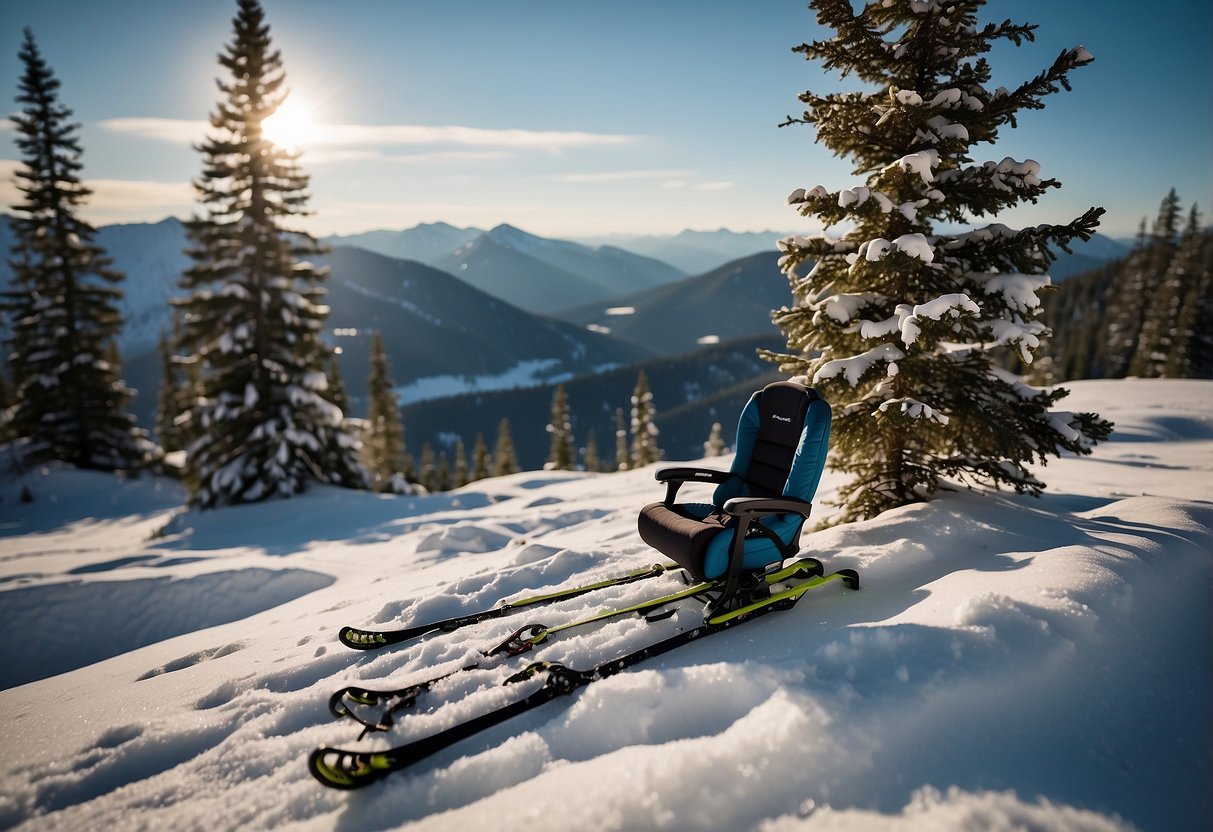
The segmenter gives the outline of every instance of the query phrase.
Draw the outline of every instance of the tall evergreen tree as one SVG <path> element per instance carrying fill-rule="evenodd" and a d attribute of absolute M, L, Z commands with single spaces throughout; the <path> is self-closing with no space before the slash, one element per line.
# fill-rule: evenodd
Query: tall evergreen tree
<path fill-rule="evenodd" d="M 329 354 L 326 369 L 329 387 L 331 403 L 341 411 L 344 417 L 348 417 L 351 411 L 350 403 L 347 389 L 340 371 L 340 366 L 336 354 Z"/>
<path fill-rule="evenodd" d="M 1166 376 L 1211 379 L 1213 375 L 1213 232 L 1206 230 L 1192 234 L 1185 240 L 1178 257 L 1183 260 L 1187 286 L 1176 325 L 1176 336 L 1166 368 Z"/>
<path fill-rule="evenodd" d="M 274 48 L 258 0 L 239 0 L 232 41 L 218 58 L 229 77 L 218 82 L 222 96 L 210 120 L 212 132 L 200 147 L 205 167 L 195 187 L 207 214 L 188 223 L 192 264 L 180 283 L 191 295 L 175 302 L 183 323 L 179 349 L 198 369 L 202 393 L 191 413 L 198 437 L 187 450 L 187 479 L 195 506 L 207 507 L 293 495 L 314 481 L 361 487 L 366 477 L 358 462 L 356 443 L 345 431 L 326 372 L 328 354 L 321 337 L 328 310 L 322 303 L 324 271 L 305 260 L 323 251 L 311 237 L 285 224 L 306 213 L 308 177 L 299 169 L 298 154 L 281 149 L 263 135 L 261 124 L 283 104 L 287 94 L 280 52 Z"/>
<path fill-rule="evenodd" d="M 158 341 L 157 349 L 161 364 L 161 379 L 157 397 L 156 422 L 157 438 L 161 447 L 165 452 L 178 451 L 184 448 L 178 419 L 185 405 L 183 385 L 180 370 L 174 358 L 170 338 L 163 332 Z"/>
<path fill-rule="evenodd" d="M 380 491 L 388 488 L 396 477 L 404 475 L 406 452 L 403 427 L 390 369 L 390 362 L 384 350 L 381 334 L 377 330 L 372 336 L 370 348 L 370 371 L 368 379 L 368 423 L 364 439 L 363 456 L 372 487 Z"/>
<path fill-rule="evenodd" d="M 1146 310 L 1129 367 L 1129 375 L 1144 377 L 1160 377 L 1179 374 L 1178 367 L 1181 361 L 1177 348 L 1182 340 L 1180 319 L 1183 315 L 1183 305 L 1193 281 L 1199 275 L 1202 243 L 1197 206 L 1193 205 L 1189 214 L 1188 225 L 1181 244 L 1166 266 L 1154 291 L 1142 298 L 1140 305 Z"/>
<path fill-rule="evenodd" d="M 704 451 L 705 457 L 718 457 L 724 455 L 727 450 L 722 434 L 722 426 L 720 422 L 713 422 L 710 430 L 708 439 L 704 442 Z"/>
<path fill-rule="evenodd" d="M 470 481 L 469 476 L 469 469 L 467 455 L 465 445 L 462 438 L 457 439 L 454 453 L 455 457 L 453 469 L 453 487 L 458 488 L 464 486 Z"/>
<path fill-rule="evenodd" d="M 472 452 L 472 465 L 468 481 L 477 481 L 489 477 L 490 459 L 487 444 L 483 433 L 477 433 Z"/>
<path fill-rule="evenodd" d="M 591 431 L 586 442 L 583 454 L 583 459 L 584 469 L 588 472 L 600 472 L 602 469 L 602 465 L 595 436 Z"/>
<path fill-rule="evenodd" d="M 499 423 L 498 434 L 493 453 L 493 476 L 500 476 L 517 473 L 520 469 L 512 437 L 509 419 L 503 417 Z"/>
<path fill-rule="evenodd" d="M 14 402 L 6 417 L 10 434 L 28 440 L 20 452 L 28 461 L 59 459 L 82 468 L 106 470 L 137 469 L 149 460 L 153 447 L 127 410 L 134 393 L 122 381 L 116 343 L 123 323 L 118 308 L 122 275 L 113 269 L 107 253 L 95 242 L 96 230 L 78 215 L 91 192 L 80 180 L 82 150 L 70 110 L 58 101 L 59 81 L 39 51 L 31 30 L 26 28 L 19 56 L 24 66 L 17 99 L 22 111 L 12 116 L 22 159 L 16 173 L 22 200 L 13 207 L 12 285 L 0 304 L 9 317 L 7 365 L 12 376 Z"/>
<path fill-rule="evenodd" d="M 628 437 L 628 433 L 625 425 L 623 408 L 616 408 L 615 415 L 615 437 L 616 441 L 615 458 L 615 470 L 623 471 L 628 469 L 630 460 Z"/>
<path fill-rule="evenodd" d="M 452 488 L 451 469 L 446 449 L 440 451 L 438 461 L 436 473 L 436 486 L 438 491 L 447 491 Z"/>
<path fill-rule="evenodd" d="M 550 421 L 546 428 L 551 438 L 550 449 L 547 461 L 544 467 L 548 470 L 570 470 L 575 467 L 576 455 L 572 433 L 571 417 L 564 385 L 557 385 L 552 401 Z"/>
<path fill-rule="evenodd" d="M 655 423 L 655 411 L 652 392 L 649 387 L 645 371 L 640 369 L 631 400 L 632 410 L 631 422 L 632 444 L 630 459 L 630 467 L 639 468 L 661 459 L 662 453 L 657 444 L 658 430 Z"/>
<path fill-rule="evenodd" d="M 1150 236 L 1140 235 L 1138 244 L 1126 262 L 1117 279 L 1114 294 L 1109 301 L 1107 332 L 1107 377 L 1119 378 L 1145 368 L 1146 358 L 1144 352 L 1135 367 L 1134 362 L 1152 300 L 1156 295 L 1175 252 L 1175 240 L 1180 214 L 1180 200 L 1173 187 L 1161 204 Z"/>
<path fill-rule="evenodd" d="M 435 462 L 435 454 L 431 445 L 427 442 L 423 444 L 418 475 L 421 485 L 432 494 L 440 490 L 439 485 L 438 471 Z"/>
<path fill-rule="evenodd" d="M 969 157 L 975 143 L 994 143 L 1002 126 L 1015 127 L 1018 110 L 1043 108 L 1042 97 L 1068 87 L 1068 72 L 1093 60 L 1082 46 L 1062 52 L 1047 70 L 1013 89 L 988 90 L 992 70 L 983 55 L 1000 39 L 1019 45 L 1034 38 L 1034 25 L 977 23 L 983 0 L 869 0 L 857 13 L 850 0 L 812 0 L 819 22 L 835 35 L 794 50 L 845 76 L 852 73 L 874 88 L 867 91 L 801 95 L 805 113 L 786 122 L 815 125 L 818 139 L 838 155 L 852 158 L 862 184 L 832 192 L 821 186 L 793 191 L 787 201 L 828 228 L 845 223 L 842 236 L 793 237 L 781 242 L 781 265 L 789 276 L 796 305 L 773 314 L 787 339 L 788 352 L 771 356 L 786 374 L 806 377 L 834 406 L 831 466 L 852 475 L 839 494 L 844 519 L 868 517 L 934 493 L 943 477 L 1002 484 L 1035 494 L 1044 486 L 1025 466 L 1065 450 L 1084 453 L 1111 428 L 1094 414 L 1060 414 L 1051 408 L 1067 392 L 1034 390 L 997 367 L 1000 352 L 1014 350 L 1028 363 L 1045 330 L 1036 319 L 1053 247 L 1090 237 L 1102 211 L 1094 208 L 1067 225 L 1042 225 L 1016 231 L 998 223 L 956 235 L 935 233 L 936 222 L 956 226 L 1039 197 L 1058 182 L 1040 177 L 1039 163 L 1008 158 L 974 165 Z M 796 272 L 808 260 L 816 263 L 807 275 Z"/>

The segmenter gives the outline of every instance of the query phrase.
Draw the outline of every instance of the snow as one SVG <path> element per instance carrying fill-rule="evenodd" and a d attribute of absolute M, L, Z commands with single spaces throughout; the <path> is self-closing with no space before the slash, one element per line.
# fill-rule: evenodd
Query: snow
<path fill-rule="evenodd" d="M 850 830 L 977 829 L 1097 830 L 1206 828 L 1213 811 L 1209 789 L 1213 550 L 1213 381 L 1126 380 L 1071 383 L 1065 408 L 1097 411 L 1116 422 L 1116 432 L 1089 457 L 1065 457 L 1036 472 L 1050 487 L 1040 500 L 1004 492 L 958 491 L 869 520 L 803 535 L 803 552 L 863 575 L 858 593 L 835 582 L 809 592 L 797 607 L 678 649 L 500 726 L 356 794 L 325 790 L 307 774 L 305 755 L 319 744 L 370 749 L 421 737 L 524 693 L 498 684 L 521 660 L 455 676 L 428 695 L 385 737 L 367 738 L 327 714 L 328 695 L 343 685 L 392 686 L 453 668 L 523 624 L 557 622 L 680 585 L 674 575 L 616 588 L 377 653 L 346 651 L 334 639 L 340 625 L 402 624 L 479 608 L 527 591 L 591 581 L 663 559 L 640 543 L 634 525 L 639 506 L 662 496 L 651 467 L 622 473 L 526 472 L 423 498 L 317 488 L 297 498 L 203 513 L 182 510 L 179 485 L 151 475 L 129 480 L 54 467 L 0 477 L 0 621 L 3 625 L 3 772 L 0 826 L 29 830 L 126 829 L 627 829 Z M 691 602 L 669 621 L 618 619 L 554 638 L 533 657 L 584 666 L 667 636 L 696 618 Z M 845 479 L 828 471 L 818 494 L 818 518 Z"/>
<path fill-rule="evenodd" d="M 471 392 L 502 390 L 529 386 L 546 382 L 553 383 L 566 380 L 571 374 L 557 372 L 561 363 L 554 359 L 523 360 L 507 370 L 495 374 L 427 376 L 395 389 L 398 399 L 403 405 Z"/>

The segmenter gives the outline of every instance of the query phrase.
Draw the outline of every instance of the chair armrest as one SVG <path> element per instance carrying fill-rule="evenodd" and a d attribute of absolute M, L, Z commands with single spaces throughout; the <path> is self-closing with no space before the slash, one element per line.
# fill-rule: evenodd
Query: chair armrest
<path fill-rule="evenodd" d="M 679 481 L 683 482 L 690 481 L 701 481 L 715 483 L 721 483 L 736 474 L 729 472 L 703 468 L 687 467 L 659 469 L 655 474 L 655 478 L 660 482 Z"/>
<path fill-rule="evenodd" d="M 808 518 L 812 508 L 812 503 L 791 497 L 736 497 L 726 501 L 723 508 L 727 513 L 736 516 L 740 516 L 744 514 L 771 514 L 794 513 Z"/>
<path fill-rule="evenodd" d="M 660 482 L 666 483 L 667 490 L 663 502 L 667 506 L 672 506 L 683 483 L 693 481 L 708 483 L 722 483 L 729 479 L 738 475 L 734 473 L 712 469 L 689 467 L 659 469 L 655 474 L 655 478 Z"/>

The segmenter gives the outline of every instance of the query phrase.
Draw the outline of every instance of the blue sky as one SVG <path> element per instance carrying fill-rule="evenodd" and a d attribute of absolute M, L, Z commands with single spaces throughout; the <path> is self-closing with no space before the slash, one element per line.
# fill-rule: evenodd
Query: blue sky
<path fill-rule="evenodd" d="M 811 127 L 777 128 L 804 90 L 858 89 L 859 81 L 829 77 L 789 49 L 824 35 L 801 0 L 699 0 L 695 2 L 547 0 L 358 0 L 262 0 L 275 42 L 282 52 L 290 86 L 323 132 L 300 142 L 313 196 L 308 229 L 320 234 L 406 226 L 436 220 L 487 227 L 506 221 L 542 235 L 586 238 L 617 233 L 673 233 L 683 229 L 814 231 L 784 202 L 787 192 L 821 183 L 832 189 L 858 184 L 846 163 L 815 144 Z M 1083 43 L 1097 60 L 1073 74 L 1074 91 L 1050 97 L 1045 110 L 1021 114 L 1019 129 L 1005 131 L 997 147 L 978 146 L 977 159 L 1033 158 L 1064 185 L 1039 202 L 998 217 L 1011 226 L 1067 221 L 1093 204 L 1106 207 L 1105 233 L 1130 236 L 1173 185 L 1183 201 L 1213 211 L 1213 3 L 1191 0 L 1146 5 L 1115 0 L 991 0 L 984 17 L 1039 23 L 1037 42 L 993 52 L 994 85 L 1013 86 L 1046 67 L 1061 50 Z M 190 143 L 217 102 L 218 53 L 230 40 L 235 0 L 0 0 L 0 65 L 14 110 L 22 26 L 30 26 L 62 85 L 61 98 L 83 125 L 85 178 L 97 191 L 85 215 L 98 224 L 153 220 L 194 210 L 188 182 L 202 166 Z M 14 201 L 11 173 L 18 155 L 10 131 L 0 138 L 0 202 Z"/>

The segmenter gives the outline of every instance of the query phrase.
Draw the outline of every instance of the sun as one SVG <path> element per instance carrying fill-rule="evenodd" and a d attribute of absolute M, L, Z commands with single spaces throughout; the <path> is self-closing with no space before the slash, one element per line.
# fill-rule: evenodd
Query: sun
<path fill-rule="evenodd" d="M 265 138 L 279 146 L 288 149 L 298 149 L 313 142 L 318 134 L 318 126 L 315 120 L 311 106 L 303 99 L 293 93 L 280 105 L 276 111 L 262 122 L 262 132 Z"/>

